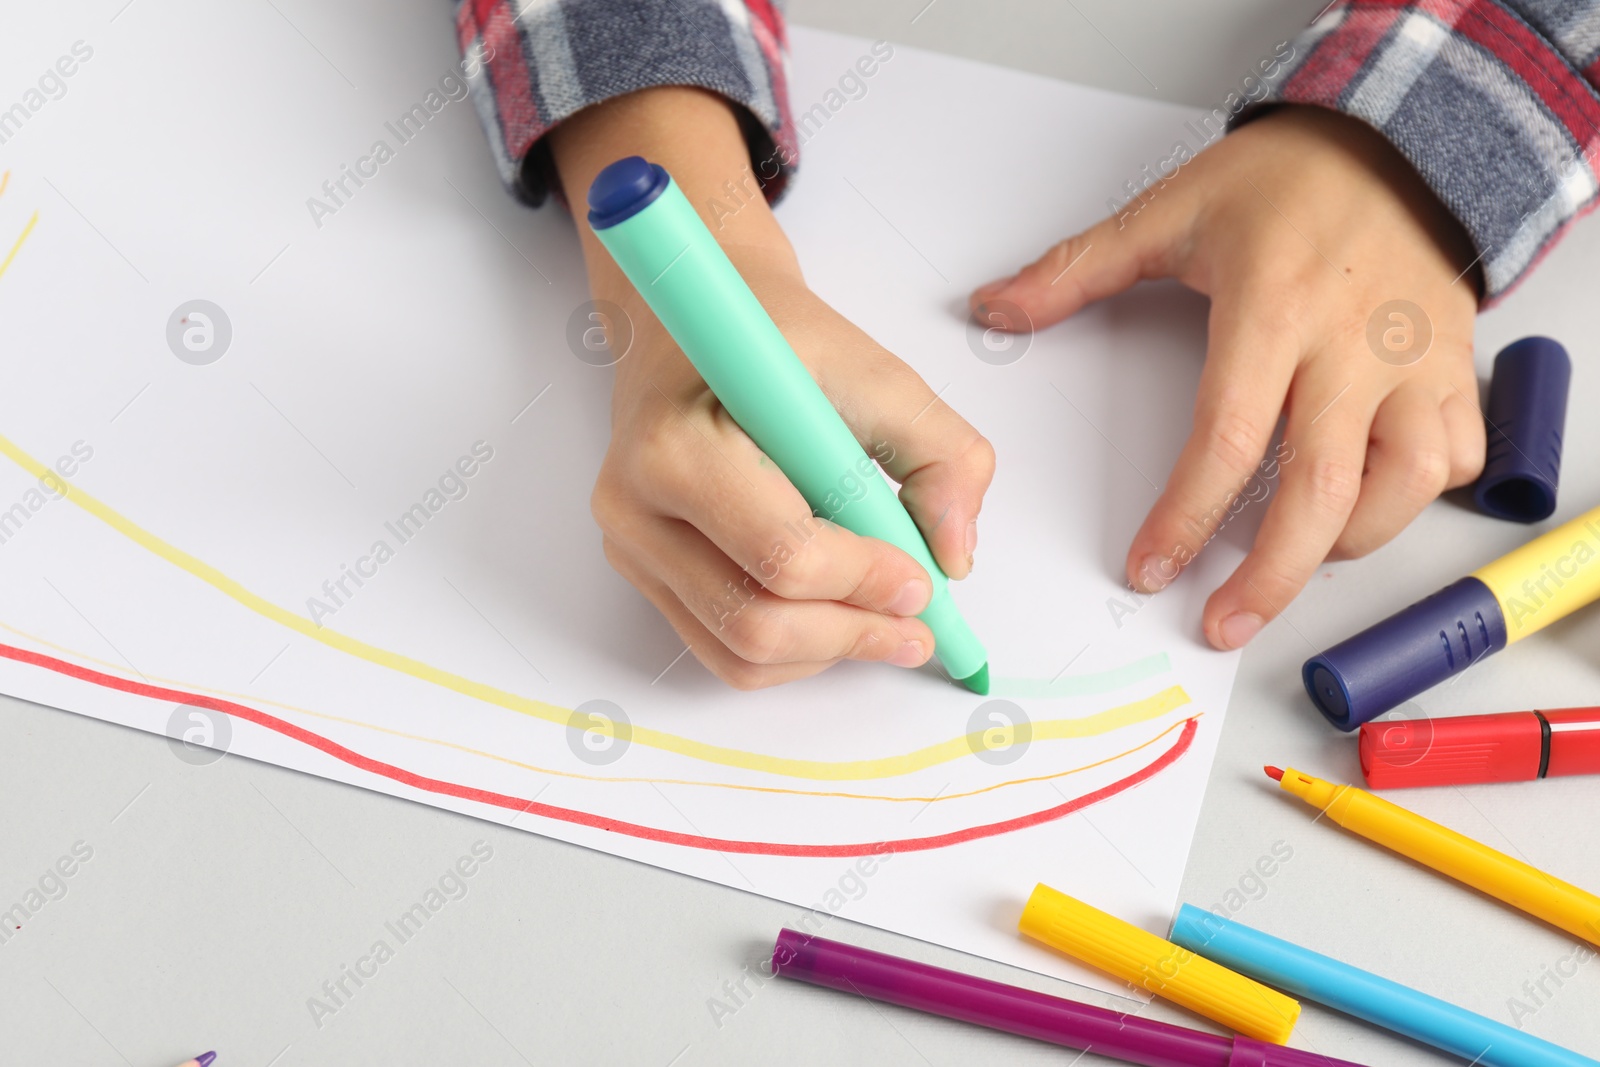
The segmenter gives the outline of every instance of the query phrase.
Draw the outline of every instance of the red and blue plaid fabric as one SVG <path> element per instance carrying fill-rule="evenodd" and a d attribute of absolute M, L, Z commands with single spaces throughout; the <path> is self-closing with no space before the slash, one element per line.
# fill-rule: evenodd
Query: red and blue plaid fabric
<path fill-rule="evenodd" d="M 787 98 L 785 24 L 771 0 L 454 0 L 457 37 L 462 53 L 481 48 L 490 58 L 471 90 L 503 179 L 516 196 L 531 204 L 540 204 L 552 189 L 554 174 L 542 136 L 585 106 L 654 85 L 690 85 L 713 91 L 740 105 L 754 164 L 762 161 L 767 197 L 777 198 L 790 176 L 798 147 Z M 784 163 L 773 177 L 772 160 Z"/>
<path fill-rule="evenodd" d="M 1294 43 L 1294 55 L 1267 80 L 1267 92 L 1242 113 L 1273 103 L 1301 103 L 1333 108 L 1367 122 L 1387 136 L 1465 227 L 1477 249 L 1490 303 L 1518 283 L 1575 219 L 1596 206 L 1600 182 L 1600 0 L 1337 0 Z M 542 203 L 553 178 L 542 135 L 578 110 L 614 96 L 656 85 L 694 85 L 719 93 L 742 107 L 753 162 L 765 177 L 774 158 L 784 164 L 765 189 L 775 199 L 793 173 L 799 145 L 787 100 L 785 23 L 773 0 L 454 0 L 460 48 L 485 50 L 491 57 L 471 88 L 502 175 L 514 193 L 529 203 Z"/>
<path fill-rule="evenodd" d="M 1526 275 L 1573 221 L 1595 207 L 1600 181 L 1600 0 L 1350 0 L 1332 5 L 1295 42 L 1295 53 L 1263 101 L 1320 105 L 1352 115 L 1379 130 L 1403 154 L 1465 228 L 1477 248 L 1488 303 L 1501 297 Z"/>

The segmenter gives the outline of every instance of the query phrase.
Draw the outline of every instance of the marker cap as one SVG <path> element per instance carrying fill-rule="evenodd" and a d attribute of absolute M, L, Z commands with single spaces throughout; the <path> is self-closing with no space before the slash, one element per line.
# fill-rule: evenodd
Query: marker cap
<path fill-rule="evenodd" d="M 1549 735 L 1547 726 L 1536 713 L 1530 711 L 1507 714 L 1462 716 L 1447 718 L 1371 722 L 1361 725 L 1359 743 L 1360 766 L 1368 785 L 1375 789 L 1455 785 L 1532 780 L 1541 777 Z"/>
<path fill-rule="evenodd" d="M 1298 1001 L 1045 885 L 1037 885 L 1019 921 L 1020 932 L 1074 958 L 1255 1039 L 1285 1045 L 1301 1012 Z"/>
<path fill-rule="evenodd" d="M 1493 517 L 1527 523 L 1541 521 L 1555 512 L 1571 370 L 1570 360 L 1563 346 L 1548 337 L 1531 336 L 1511 343 L 1496 355 L 1487 406 L 1487 455 L 1485 467 L 1474 487 L 1474 499 L 1478 509 Z"/>
<path fill-rule="evenodd" d="M 1600 773 L 1600 707 L 1575 708 L 1371 723 L 1362 725 L 1359 746 L 1361 767 L 1369 785 L 1375 789 L 1492 783 Z"/>
<path fill-rule="evenodd" d="M 1499 602 L 1484 581 L 1468 576 L 1306 661 L 1302 671 L 1303 683 L 1313 702 L 1336 727 L 1349 732 L 1507 645 L 1506 625 Z"/>
<path fill-rule="evenodd" d="M 615 161 L 602 169 L 591 184 L 587 197 L 590 209 L 588 219 L 595 230 L 607 229 L 633 216 L 658 198 L 668 185 L 670 178 L 663 168 L 638 156 L 629 156 Z"/>

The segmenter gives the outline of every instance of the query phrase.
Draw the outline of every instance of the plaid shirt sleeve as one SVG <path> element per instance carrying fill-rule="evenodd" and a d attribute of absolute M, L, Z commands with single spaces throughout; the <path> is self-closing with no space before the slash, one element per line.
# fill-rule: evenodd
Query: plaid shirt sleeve
<path fill-rule="evenodd" d="M 789 113 L 786 83 L 787 45 L 783 16 L 772 0 L 453 0 L 458 43 L 465 56 L 483 58 L 469 88 L 504 183 L 521 201 L 538 206 L 550 193 L 561 194 L 543 135 L 581 109 L 619 95 L 654 86 L 689 85 L 713 91 L 737 104 L 755 172 L 769 200 L 780 196 L 798 161 L 798 143 Z"/>
<path fill-rule="evenodd" d="M 1500 299 L 1525 276 L 1572 222 L 1596 205 L 1600 120 L 1600 0 L 1349 0 L 1331 5 L 1292 45 L 1294 54 L 1270 80 L 1261 102 L 1322 105 L 1355 116 L 1380 131 L 1411 163 L 1471 236 L 1483 268 L 1486 304 Z"/>

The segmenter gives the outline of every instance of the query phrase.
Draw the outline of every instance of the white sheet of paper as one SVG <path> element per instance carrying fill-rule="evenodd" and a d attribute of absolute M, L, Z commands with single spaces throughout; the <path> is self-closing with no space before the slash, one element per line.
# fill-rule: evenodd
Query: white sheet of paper
<path fill-rule="evenodd" d="M 572 219 L 558 207 L 524 210 L 500 188 L 469 102 L 450 102 L 403 146 L 387 128 L 457 62 L 444 6 L 422 2 L 380 21 L 325 5 L 290 25 L 269 5 L 234 9 L 170 0 L 104 24 L 43 7 L 7 17 L 35 24 L 13 38 L 92 47 L 93 55 L 4 145 L 0 256 L 31 226 L 0 282 L 6 384 L 0 396 L 0 689 L 28 699 L 496 821 L 765 895 L 840 916 L 1124 993 L 1016 934 L 1017 913 L 1039 880 L 1159 931 L 1173 909 L 1237 661 L 1204 648 L 1197 627 L 1205 594 L 1239 557 L 1236 523 L 1173 590 L 1142 603 L 1123 590 L 1122 555 L 1185 438 L 1203 348 L 1205 301 L 1170 286 L 1148 286 L 1038 334 L 1013 364 L 984 363 L 970 347 L 963 294 L 1104 214 L 1107 200 L 1188 133 L 1183 110 L 898 47 L 854 95 L 833 94 L 870 42 L 795 29 L 792 104 L 813 114 L 799 181 L 780 211 L 815 289 L 914 367 L 997 446 L 1000 468 L 984 508 L 977 568 L 956 597 L 990 650 L 997 692 L 981 699 L 925 671 L 845 664 L 813 680 L 755 694 L 729 691 L 701 668 L 654 609 L 606 564 L 586 505 L 607 439 L 609 372 L 574 357 L 565 336 L 586 295 Z M 183 362 L 169 345 L 168 316 L 198 297 L 223 309 L 232 339 L 213 363 Z M 395 155 L 318 225 L 306 202 L 382 138 Z M 208 358 L 221 337 L 216 314 L 178 324 Z M 633 732 L 621 740 L 572 712 L 620 707 Z M 582 901 L 529 900 L 529 907 L 582 908 Z M 72 474 L 44 480 L 28 458 Z"/>

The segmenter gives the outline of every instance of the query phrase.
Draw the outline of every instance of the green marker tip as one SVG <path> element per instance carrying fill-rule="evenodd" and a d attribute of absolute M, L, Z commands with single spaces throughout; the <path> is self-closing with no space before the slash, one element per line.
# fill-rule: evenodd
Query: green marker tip
<path fill-rule="evenodd" d="M 971 691 L 980 695 L 987 695 L 990 690 L 989 665 L 985 663 L 976 672 L 964 679 L 960 679 L 961 683 Z"/>

